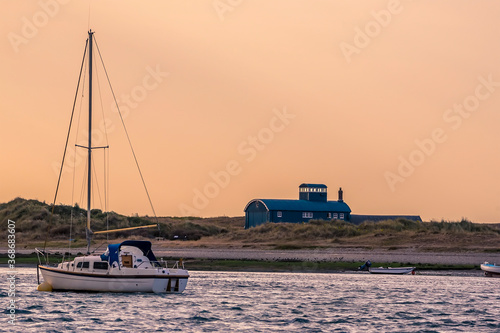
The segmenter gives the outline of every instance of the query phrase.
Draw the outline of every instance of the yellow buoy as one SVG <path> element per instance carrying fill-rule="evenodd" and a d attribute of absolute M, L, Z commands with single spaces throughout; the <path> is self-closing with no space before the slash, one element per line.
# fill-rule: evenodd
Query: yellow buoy
<path fill-rule="evenodd" d="M 37 290 L 40 291 L 50 292 L 52 291 L 52 287 L 48 282 L 44 282 L 39 285 L 38 284 Z"/>

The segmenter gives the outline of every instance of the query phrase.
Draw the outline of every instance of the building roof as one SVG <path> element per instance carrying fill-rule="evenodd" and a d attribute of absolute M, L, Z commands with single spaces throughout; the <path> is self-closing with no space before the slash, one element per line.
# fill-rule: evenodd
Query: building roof
<path fill-rule="evenodd" d="M 266 207 L 268 211 L 302 211 L 313 212 L 317 211 L 326 212 L 343 212 L 348 213 L 352 211 L 345 202 L 333 201 L 321 202 L 317 201 L 299 200 L 266 199 L 252 199 L 246 206 L 244 210 L 245 212 L 252 202 L 258 201 L 262 203 Z"/>
<path fill-rule="evenodd" d="M 300 185 L 299 188 L 303 187 L 316 188 L 327 188 L 327 186 L 323 184 L 314 184 L 304 183 Z"/>

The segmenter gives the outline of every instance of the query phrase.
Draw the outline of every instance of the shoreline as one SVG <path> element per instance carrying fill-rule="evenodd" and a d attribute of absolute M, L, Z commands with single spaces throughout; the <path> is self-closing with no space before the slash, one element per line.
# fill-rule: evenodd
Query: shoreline
<path fill-rule="evenodd" d="M 452 252 L 423 252 L 411 250 L 371 250 L 351 248 L 337 248 L 297 250 L 275 250 L 253 249 L 216 249 L 204 248 L 200 249 L 186 248 L 180 249 L 155 249 L 158 258 L 162 256 L 202 259 L 249 260 L 278 261 L 328 262 L 364 262 L 367 260 L 374 262 L 416 264 L 452 265 L 479 265 L 486 261 L 500 263 L 500 253 L 491 253 L 469 252 L 460 253 Z"/>
<path fill-rule="evenodd" d="M 381 263 L 398 263 L 406 265 L 474 265 L 479 266 L 482 262 L 500 263 L 500 253 L 480 252 L 434 252 L 420 251 L 413 249 L 385 250 L 377 249 L 371 250 L 356 248 L 333 248 L 280 250 L 245 248 L 188 247 L 174 248 L 167 248 L 153 244 L 153 251 L 158 259 L 165 258 L 170 260 L 176 258 L 182 258 L 186 261 L 199 260 L 261 261 L 266 262 L 305 262 L 328 263 L 343 263 L 364 262 L 368 260 Z M 23 256 L 32 255 L 36 257 L 34 249 L 16 249 L 16 254 Z M 47 253 L 65 253 L 68 248 L 48 248 Z M 74 248 L 70 250 L 73 255 L 86 252 L 86 248 Z M 8 248 L 0 248 L 1 257 L 6 257 Z M 105 249 L 100 249 L 94 252 L 100 255 Z"/>

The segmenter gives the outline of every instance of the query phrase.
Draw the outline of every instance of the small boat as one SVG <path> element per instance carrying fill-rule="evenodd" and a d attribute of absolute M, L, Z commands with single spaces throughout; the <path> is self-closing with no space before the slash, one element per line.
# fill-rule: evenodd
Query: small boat
<path fill-rule="evenodd" d="M 184 269 L 182 260 L 177 261 L 170 268 L 163 263 L 158 262 L 152 251 L 152 245 L 150 241 L 129 240 L 116 244 L 109 244 L 106 251 L 100 255 L 91 255 L 90 250 L 92 235 L 143 228 L 157 227 L 158 224 L 102 231 L 91 231 L 91 206 L 92 190 L 91 167 L 87 167 L 88 172 L 87 183 L 87 222 L 86 227 L 87 255 L 79 256 L 69 261 L 63 261 L 55 266 L 51 265 L 45 251 L 36 250 L 39 255 L 39 264 L 37 268 L 37 277 L 40 269 L 44 282 L 38 286 L 38 291 L 53 291 L 125 292 L 181 293 L 186 288 L 189 276 L 188 271 Z M 75 145 L 88 151 L 87 165 L 92 166 L 92 151 L 96 149 L 106 149 L 109 147 L 96 147 L 92 143 L 92 59 L 94 32 L 89 31 L 85 52 L 88 44 L 89 121 L 88 132 L 88 146 Z M 45 264 L 41 263 L 40 254 L 46 260 Z M 53 206 L 54 208 L 57 195 L 57 189 Z"/>
<path fill-rule="evenodd" d="M 373 274 L 400 274 L 398 275 L 406 274 L 410 274 L 414 275 L 415 273 L 415 267 L 394 267 L 396 268 L 390 267 L 381 267 L 375 268 L 369 267 L 369 272 Z"/>
<path fill-rule="evenodd" d="M 484 272 L 485 276 L 490 277 L 500 277 L 500 265 L 493 264 L 487 263 L 489 262 L 484 262 L 480 267 Z"/>

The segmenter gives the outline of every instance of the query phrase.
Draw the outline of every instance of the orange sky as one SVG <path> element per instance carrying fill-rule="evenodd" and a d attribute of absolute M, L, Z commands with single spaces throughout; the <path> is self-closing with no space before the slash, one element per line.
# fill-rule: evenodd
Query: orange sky
<path fill-rule="evenodd" d="M 245 0 L 159 1 L 90 1 L 90 22 L 106 65 L 158 216 L 195 215 L 199 216 L 242 215 L 246 203 L 253 198 L 298 198 L 298 186 L 304 182 L 327 184 L 332 200 L 340 186 L 354 214 L 420 214 L 423 219 L 454 220 L 465 217 L 477 222 L 500 222 L 500 66 L 500 1 L 407 1 Z M 37 1 L 1 1 L 0 82 L 0 203 L 19 196 L 52 202 L 57 180 L 54 165 L 60 163 L 89 22 L 89 1 L 45 0 Z M 122 214 L 152 214 L 118 118 L 111 110 L 112 102 L 102 70 L 99 74 L 104 110 L 109 126 L 110 168 L 109 208 Z M 77 161 L 73 200 L 71 167 L 64 176 L 58 203 L 80 202 L 84 161 Z M 101 170 L 103 151 L 96 151 L 96 167 Z M 97 127 L 102 119 L 100 106 L 95 107 Z M 82 113 L 80 137 L 84 131 L 86 115 Z M 95 144 L 106 144 L 102 135 Z"/>

